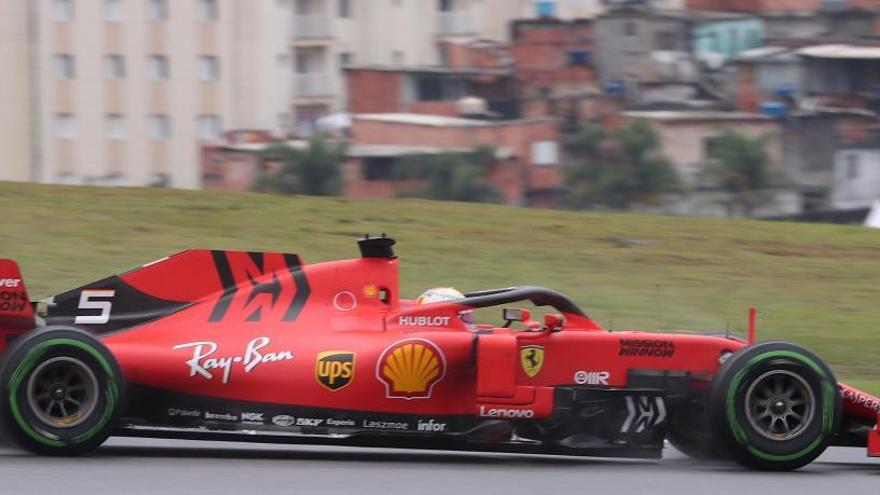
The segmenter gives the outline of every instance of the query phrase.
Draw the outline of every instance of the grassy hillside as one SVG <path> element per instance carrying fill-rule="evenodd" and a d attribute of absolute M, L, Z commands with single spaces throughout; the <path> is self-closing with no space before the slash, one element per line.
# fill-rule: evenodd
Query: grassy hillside
<path fill-rule="evenodd" d="M 615 329 L 631 328 L 701 330 L 730 328 L 743 333 L 748 305 L 760 307 L 759 336 L 763 339 L 789 339 L 816 350 L 833 364 L 840 378 L 880 390 L 880 233 L 859 227 L 680 218 L 617 214 L 586 214 L 483 205 L 439 203 L 416 200 L 367 201 L 135 189 L 72 188 L 0 183 L 0 207 L 5 222 L 0 232 L 0 256 L 19 260 L 33 296 L 43 297 L 191 246 L 297 252 L 309 263 L 356 256 L 355 238 L 366 232 L 387 232 L 397 238 L 402 264 L 402 285 L 409 296 L 431 286 L 450 285 L 466 290 L 530 283 L 550 286 L 566 292 L 600 322 Z"/>

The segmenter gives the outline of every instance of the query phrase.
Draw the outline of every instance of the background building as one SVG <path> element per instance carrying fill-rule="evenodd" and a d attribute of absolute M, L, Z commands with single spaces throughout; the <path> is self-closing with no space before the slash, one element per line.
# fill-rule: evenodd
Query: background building
<path fill-rule="evenodd" d="M 442 42 L 471 39 L 487 39 L 503 43 L 511 42 L 511 24 L 513 20 L 541 17 L 564 19 L 593 17 L 604 11 L 609 3 L 602 0 L 423 0 L 415 1 L 379 0 L 292 0 L 294 13 L 293 44 L 295 71 L 293 110 L 299 134 L 306 134 L 314 130 L 316 122 L 322 116 L 348 110 L 343 68 L 350 65 L 363 66 L 437 66 L 445 63 Z M 664 0 L 658 3 L 665 6 L 674 6 L 683 2 Z"/>
<path fill-rule="evenodd" d="M 168 186 L 190 188 L 200 187 L 199 156 L 201 143 L 218 140 L 224 127 L 255 127 L 280 131 L 289 124 L 286 110 L 290 96 L 290 77 L 287 41 L 290 37 L 291 22 L 284 2 L 239 2 L 232 0 L 143 0 L 9 0 L 3 6 L 21 18 L 34 18 L 30 39 L 32 72 L 15 71 L 17 78 L 26 73 L 36 102 L 34 117 L 40 123 L 31 143 L 40 149 L 38 161 L 30 166 L 33 177 L 46 182 Z M 29 25 L 25 22 L 3 30 L 3 36 Z M 11 16 L 3 15 L 3 24 L 16 24 Z M 8 161 L 19 166 L 29 160 Z M 25 119 L 31 112 L 21 111 Z"/>
<path fill-rule="evenodd" d="M 31 27 L 27 0 L 0 2 L 0 180 L 9 180 L 24 181 L 34 179 L 33 166 L 33 144 L 32 135 L 34 122 L 31 109 L 33 95 L 30 82 L 32 67 L 30 61 L 30 37 Z"/>

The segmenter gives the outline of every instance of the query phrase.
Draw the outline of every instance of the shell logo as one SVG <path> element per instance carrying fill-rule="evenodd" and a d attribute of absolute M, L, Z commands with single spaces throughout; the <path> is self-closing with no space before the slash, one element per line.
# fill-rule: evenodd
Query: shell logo
<path fill-rule="evenodd" d="M 386 387 L 386 398 L 416 399 L 430 398 L 435 385 L 444 378 L 446 370 L 446 360 L 442 352 L 433 342 L 423 339 L 414 338 L 397 342 L 386 348 L 379 358 L 376 371 L 377 377 Z"/>

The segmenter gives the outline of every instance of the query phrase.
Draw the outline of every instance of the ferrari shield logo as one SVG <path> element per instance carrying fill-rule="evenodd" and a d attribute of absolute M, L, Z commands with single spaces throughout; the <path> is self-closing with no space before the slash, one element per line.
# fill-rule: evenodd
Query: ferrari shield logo
<path fill-rule="evenodd" d="M 521 348 L 520 351 L 521 364 L 524 371 L 529 377 L 534 377 L 539 373 L 542 368 L 544 360 L 544 349 L 542 346 L 534 345 L 529 345 Z"/>

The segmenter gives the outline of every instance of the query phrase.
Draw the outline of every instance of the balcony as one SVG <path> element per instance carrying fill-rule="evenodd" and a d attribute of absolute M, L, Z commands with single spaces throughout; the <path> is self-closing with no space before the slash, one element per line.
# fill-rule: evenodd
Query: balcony
<path fill-rule="evenodd" d="M 303 40 L 319 38 L 327 38 L 331 37 L 330 20 L 329 16 L 322 14 L 306 14 L 302 15 L 298 15 L 294 18 L 293 35 L 296 40 Z"/>
<path fill-rule="evenodd" d="M 477 29 L 477 17 L 475 12 L 471 10 L 462 10 L 458 11 L 444 11 L 438 12 L 438 23 L 437 30 L 440 35 L 463 35 L 476 33 Z"/>
<path fill-rule="evenodd" d="M 294 94 L 298 97 L 313 97 L 332 96 L 334 93 L 333 89 L 334 83 L 332 75 L 328 73 L 301 73 L 294 76 Z"/>

